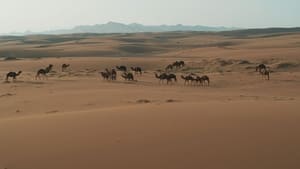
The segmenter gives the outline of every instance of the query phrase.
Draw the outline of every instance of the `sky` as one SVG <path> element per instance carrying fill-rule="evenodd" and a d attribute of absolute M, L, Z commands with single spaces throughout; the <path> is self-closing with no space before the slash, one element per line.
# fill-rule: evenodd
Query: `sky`
<path fill-rule="evenodd" d="M 78 25 L 87 25 L 102 24 L 111 21 L 125 23 L 139 23 L 147 25 L 174 24 L 217 26 L 249 28 L 278 27 L 300 27 L 300 0 L 0 0 L 0 33 L 32 31 L 36 32 L 48 30 L 71 28 Z"/>

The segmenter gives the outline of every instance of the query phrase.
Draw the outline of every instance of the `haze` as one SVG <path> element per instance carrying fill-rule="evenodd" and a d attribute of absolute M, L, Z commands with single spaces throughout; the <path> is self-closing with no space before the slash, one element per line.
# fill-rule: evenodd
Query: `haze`
<path fill-rule="evenodd" d="M 126 23 L 131 23 L 135 22 L 148 25 L 171 24 L 203 25 L 210 26 L 243 27 L 243 28 L 266 27 L 295 27 L 300 26 L 300 13 L 299 11 L 300 1 L 296 0 L 199 0 L 142 0 L 76 0 L 28 0 L 24 1 L 16 0 L 1 0 L 0 20 L 1 22 L 0 33 L 4 33 L 17 31 L 20 32 L 29 30 L 32 31 L 40 31 L 67 28 L 79 25 L 88 25 L 105 23 L 111 21 Z"/>

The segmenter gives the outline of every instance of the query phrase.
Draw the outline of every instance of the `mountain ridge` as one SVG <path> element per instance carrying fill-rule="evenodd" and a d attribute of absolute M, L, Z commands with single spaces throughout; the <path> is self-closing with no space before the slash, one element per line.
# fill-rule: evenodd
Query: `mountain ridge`
<path fill-rule="evenodd" d="M 70 29 L 65 29 L 51 30 L 38 32 L 34 32 L 28 31 L 21 33 L 15 33 L 17 32 L 5 34 L 3 35 L 21 35 L 44 34 L 66 34 L 89 33 L 98 33 L 102 34 L 111 33 L 131 33 L 154 32 L 162 32 L 185 31 L 195 31 L 212 32 L 229 31 L 233 30 L 237 30 L 240 28 L 226 27 L 221 27 L 223 26 L 217 27 L 210 26 L 192 25 L 185 25 L 181 24 L 173 25 L 145 25 L 137 23 L 123 24 L 125 23 L 112 22 L 112 21 L 104 24 L 86 25 L 82 25 L 76 26 Z"/>

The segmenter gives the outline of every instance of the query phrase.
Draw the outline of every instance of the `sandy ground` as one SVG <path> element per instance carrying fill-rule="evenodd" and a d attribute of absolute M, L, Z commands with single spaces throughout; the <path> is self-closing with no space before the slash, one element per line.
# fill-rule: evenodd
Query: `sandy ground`
<path fill-rule="evenodd" d="M 185 168 L 226 169 L 300 169 L 300 113 L 300 74 L 299 67 L 290 64 L 299 62 L 299 58 L 292 54 L 287 60 L 278 56 L 269 57 L 273 54 L 266 51 L 266 57 L 261 58 L 257 56 L 249 57 L 224 57 L 202 55 L 198 53 L 199 57 L 142 57 L 106 57 L 96 58 L 80 57 L 37 59 L 26 59 L 15 61 L 0 61 L 0 73 L 2 77 L 0 85 L 0 169 L 80 169 L 84 168 L 127 169 L 181 169 Z M 136 76 L 137 82 L 127 82 L 119 77 L 115 82 L 103 81 L 97 72 L 120 64 L 131 66 L 142 66 L 146 72 L 141 76 Z M 160 84 L 154 76 L 154 72 L 177 59 L 185 60 L 187 64 L 186 68 L 176 71 L 179 81 L 171 85 Z M 211 87 L 185 86 L 179 76 L 189 72 L 209 75 L 211 79 Z M 267 61 L 274 71 L 271 75 L 271 81 L 263 80 L 254 70 L 254 66 L 260 61 Z M 38 69 L 46 66 L 50 63 L 54 65 L 54 71 L 47 80 L 34 80 L 35 73 Z M 7 71 L 24 71 L 16 81 L 8 83 L 3 80 Z M 68 72 L 60 72 L 61 63 L 67 63 L 72 64 Z M 237 63 L 246 59 L 251 63 L 243 65 Z M 224 49 L 220 49 L 219 56 L 223 54 Z"/>

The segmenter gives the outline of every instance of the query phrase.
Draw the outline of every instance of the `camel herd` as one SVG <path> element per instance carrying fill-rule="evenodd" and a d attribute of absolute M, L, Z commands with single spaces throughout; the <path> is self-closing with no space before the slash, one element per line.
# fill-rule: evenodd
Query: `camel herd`
<path fill-rule="evenodd" d="M 121 65 L 111 69 L 106 69 L 102 72 L 99 72 L 100 76 L 105 80 L 115 81 L 117 78 L 118 71 L 121 72 L 121 77 L 128 81 L 136 81 L 135 76 L 139 75 L 142 76 L 143 72 L 141 67 L 131 67 L 128 69 L 125 65 Z M 175 83 L 178 81 L 176 74 L 170 72 L 175 69 L 179 69 L 184 67 L 186 65 L 184 61 L 177 61 L 173 63 L 166 66 L 164 72 L 155 72 L 154 75 L 156 79 L 158 79 L 160 84 L 166 82 L 166 84 L 170 84 Z M 210 78 L 206 75 L 201 76 L 194 73 L 191 73 L 187 75 L 180 75 L 181 79 L 184 81 L 184 85 L 193 85 L 210 86 Z M 35 77 L 36 80 L 47 79 L 47 74 L 51 72 L 53 68 L 53 64 L 49 64 L 46 68 L 39 69 Z M 270 70 L 265 64 L 261 64 L 256 67 L 256 72 L 259 72 L 262 76 L 263 79 L 270 80 Z M 14 80 L 21 75 L 22 71 L 17 72 L 11 72 L 7 73 L 6 77 L 6 81 L 8 81 L 10 77 Z M 70 66 L 70 64 L 62 64 L 61 67 L 62 72 L 65 72 Z"/>
<path fill-rule="evenodd" d="M 209 86 L 210 82 L 210 80 L 208 76 L 204 75 L 205 76 L 200 76 L 196 74 L 192 73 L 186 76 L 182 75 L 181 78 L 185 81 L 184 84 L 187 85 L 198 85 L 207 86 L 205 85 Z"/>
<path fill-rule="evenodd" d="M 171 71 L 175 68 L 176 69 L 181 68 L 185 66 L 185 62 L 183 61 L 177 61 L 173 63 L 168 65 L 167 66 L 165 69 L 167 71 Z"/>

